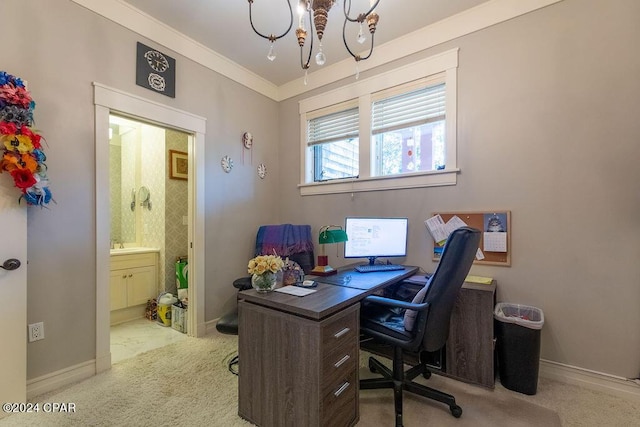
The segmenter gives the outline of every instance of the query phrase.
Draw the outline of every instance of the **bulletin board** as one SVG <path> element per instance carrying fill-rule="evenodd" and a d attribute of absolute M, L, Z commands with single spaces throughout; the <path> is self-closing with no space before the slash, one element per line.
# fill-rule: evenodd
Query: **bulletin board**
<path fill-rule="evenodd" d="M 468 226 L 482 231 L 482 234 L 479 246 L 481 259 L 476 258 L 473 263 L 480 264 L 506 266 L 511 266 L 511 211 L 487 211 L 485 212 L 451 212 L 443 213 L 439 212 L 433 213 L 433 217 L 439 214 L 445 224 L 449 222 L 452 218 L 456 217 L 463 221 Z M 439 243 L 434 241 L 433 261 L 438 261 L 445 242 Z"/>

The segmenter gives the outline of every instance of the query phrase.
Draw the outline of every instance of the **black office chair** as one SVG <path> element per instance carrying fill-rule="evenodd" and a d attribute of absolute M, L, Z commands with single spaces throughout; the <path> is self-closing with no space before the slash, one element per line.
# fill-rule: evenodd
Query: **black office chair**
<path fill-rule="evenodd" d="M 462 408 L 457 405 L 453 396 L 417 383 L 412 380 L 421 374 L 426 378 L 431 377 L 424 358 L 420 357 L 420 363 L 403 373 L 403 351 L 418 352 L 435 352 L 443 347 L 448 337 L 451 313 L 458 293 L 469 271 L 477 251 L 481 235 L 481 231 L 467 227 L 462 227 L 451 233 L 444 247 L 440 261 L 435 271 L 427 283 L 415 296 L 412 302 L 403 301 L 376 296 L 366 297 L 361 310 L 361 332 L 364 336 L 393 347 L 393 370 L 389 369 L 373 357 L 369 357 L 369 370 L 380 374 L 384 377 L 360 380 L 360 389 L 394 388 L 396 426 L 402 426 L 402 392 L 406 391 L 439 401 L 448 405 L 453 416 L 457 418 L 462 415 Z"/>

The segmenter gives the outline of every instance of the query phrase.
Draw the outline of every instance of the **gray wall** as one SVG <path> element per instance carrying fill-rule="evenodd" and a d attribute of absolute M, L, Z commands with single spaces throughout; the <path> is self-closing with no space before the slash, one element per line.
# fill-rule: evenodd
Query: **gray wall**
<path fill-rule="evenodd" d="M 432 245 L 422 222 L 435 211 L 471 211 L 501 209 L 512 211 L 512 267 L 473 266 L 472 273 L 497 278 L 497 300 L 541 307 L 546 317 L 542 333 L 542 358 L 587 369 L 628 377 L 638 377 L 640 370 L 640 169 L 637 165 L 640 154 L 640 56 L 637 46 L 640 35 L 640 1 L 568 0 L 447 43 L 380 69 L 386 69 L 459 46 L 458 103 L 458 155 L 460 171 L 457 186 L 362 193 L 299 197 L 297 188 L 299 169 L 283 168 L 280 173 L 283 221 L 304 221 L 314 225 L 314 235 L 322 224 L 341 224 L 347 215 L 407 216 L 410 220 L 409 254 L 404 262 L 431 270 L 435 267 L 429 256 Z M 306 95 L 280 103 L 281 163 L 299 163 L 299 136 L 298 101 Z M 328 251 L 331 266 L 344 264 L 333 249 Z M 347 79 L 331 89 L 354 81 Z"/>
<path fill-rule="evenodd" d="M 28 378 L 33 378 L 95 358 L 95 198 L 109 195 L 94 193 L 94 143 L 93 80 L 207 118 L 205 185 L 206 321 L 222 315 L 234 302 L 233 279 L 244 273 L 259 224 L 282 222 L 310 223 L 315 235 L 322 224 L 341 223 L 347 215 L 406 215 L 411 219 L 408 263 L 432 269 L 429 240 L 422 223 L 433 211 L 501 209 L 512 210 L 512 267 L 474 267 L 473 273 L 498 279 L 498 300 L 539 306 L 547 318 L 542 334 L 542 358 L 624 377 L 638 376 L 640 369 L 640 223 L 640 170 L 635 163 L 639 157 L 640 58 L 638 53 L 640 1 L 566 0 L 558 4 L 456 40 L 361 75 L 361 79 L 378 72 L 455 47 L 460 47 L 458 118 L 459 177 L 457 186 L 380 192 L 300 197 L 296 186 L 299 179 L 299 127 L 296 98 L 278 104 L 66 0 L 4 0 L 2 7 L 5 34 L 21 34 L 0 47 L 3 69 L 26 80 L 36 102 L 35 123 L 45 137 L 52 190 L 57 203 L 49 209 L 28 209 L 28 322 L 45 321 L 48 338 L 28 345 Z M 171 99 L 134 85 L 136 41 L 159 48 L 177 59 L 177 98 Z M 254 133 L 253 163 L 242 164 L 240 137 L 245 130 Z M 233 173 L 223 174 L 218 162 L 225 153 L 235 159 Z M 265 180 L 258 179 L 254 168 L 263 161 L 269 170 Z M 27 16 L 30 30 L 23 31 Z M 331 260 L 338 266 L 345 260 Z"/>
<path fill-rule="evenodd" d="M 276 222 L 278 202 L 267 189 L 277 185 L 275 173 L 262 180 L 257 177 L 255 166 L 262 161 L 273 171 L 278 170 L 278 110 L 275 102 L 219 75 L 67 0 L 3 0 L 1 8 L 6 33 L 16 34 L 10 43 L 2 43 L 0 50 L 3 70 L 27 80 L 35 102 L 35 124 L 47 141 L 45 148 L 52 192 L 57 203 L 49 209 L 28 208 L 28 322 L 45 321 L 46 339 L 28 345 L 28 378 L 33 378 L 87 361 L 95 358 L 95 197 L 109 197 L 109 193 L 95 194 L 93 81 L 207 118 L 205 189 L 205 241 L 206 259 L 205 320 L 213 320 L 235 304 L 234 279 L 246 273 L 246 261 L 251 257 L 257 228 L 260 224 Z M 172 99 L 135 85 L 135 55 L 137 41 L 160 49 L 177 60 L 176 98 Z M 255 135 L 253 165 L 240 162 L 242 152 L 241 135 L 247 129 Z M 220 167 L 220 158 L 226 153 L 236 160 L 232 174 L 225 174 Z M 25 31 L 25 20 L 29 21 L 29 29 Z"/>

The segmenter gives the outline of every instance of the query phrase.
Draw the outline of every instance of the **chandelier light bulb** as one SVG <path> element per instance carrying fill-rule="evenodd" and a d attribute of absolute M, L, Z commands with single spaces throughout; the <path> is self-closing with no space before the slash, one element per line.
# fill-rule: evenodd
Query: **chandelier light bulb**
<path fill-rule="evenodd" d="M 276 55 L 274 49 L 273 42 L 270 47 L 269 51 L 267 55 L 267 59 L 271 60 L 269 61 L 273 61 L 276 59 Z"/>
<path fill-rule="evenodd" d="M 308 71 L 309 70 L 305 69 L 304 79 L 303 81 L 305 86 L 307 85 L 308 81 Z"/>

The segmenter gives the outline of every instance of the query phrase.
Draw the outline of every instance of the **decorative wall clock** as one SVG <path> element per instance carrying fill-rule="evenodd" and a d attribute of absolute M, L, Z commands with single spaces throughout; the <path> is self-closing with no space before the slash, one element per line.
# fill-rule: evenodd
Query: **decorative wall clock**
<path fill-rule="evenodd" d="M 221 166 L 224 172 L 229 173 L 233 167 L 233 160 L 227 155 L 225 155 L 221 160 Z"/>
<path fill-rule="evenodd" d="M 173 98 L 175 97 L 175 59 L 168 56 L 139 42 L 137 44 L 136 69 L 136 84 L 146 88 Z"/>
<path fill-rule="evenodd" d="M 266 175 L 266 171 L 267 173 L 266 166 L 263 164 L 265 163 L 260 163 L 257 168 L 257 172 L 259 177 L 263 180 Z"/>

